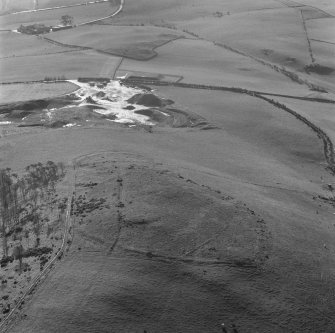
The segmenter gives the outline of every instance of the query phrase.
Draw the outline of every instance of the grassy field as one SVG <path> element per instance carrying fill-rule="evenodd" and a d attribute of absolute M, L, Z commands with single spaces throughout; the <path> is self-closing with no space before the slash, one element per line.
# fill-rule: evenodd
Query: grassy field
<path fill-rule="evenodd" d="M 312 62 L 308 49 L 307 37 L 303 25 L 300 7 L 291 7 L 276 1 L 265 2 L 261 1 L 249 2 L 241 1 L 235 2 L 229 1 L 219 2 L 211 2 L 211 6 L 202 6 L 200 2 L 195 0 L 175 3 L 169 7 L 165 3 L 155 2 L 154 6 L 147 0 L 141 0 L 141 7 L 143 11 L 137 9 L 138 2 L 128 2 L 123 14 L 112 20 L 113 24 L 138 24 L 167 26 L 186 31 L 208 40 L 220 42 L 236 48 L 249 55 L 254 56 L 278 66 L 284 66 L 293 71 L 306 80 L 310 80 L 320 85 L 319 77 L 315 74 L 304 75 L 304 67 Z M 317 26 L 320 25 L 319 32 L 328 40 L 332 34 L 334 23 L 332 18 L 306 20 L 306 25 L 309 38 L 315 38 L 313 34 L 317 34 L 318 30 Z M 320 11 L 309 7 L 303 7 L 308 18 L 316 12 L 320 17 Z M 334 80 L 330 78 L 326 82 L 326 88 L 335 91 L 334 85 L 330 83 Z M 312 48 L 316 55 L 320 52 L 318 44 L 312 43 Z M 331 51 L 325 56 L 329 59 L 333 58 Z M 310 1 L 310 5 L 318 6 L 318 3 Z M 325 2 L 321 8 L 325 9 L 328 3 Z M 222 12 L 222 16 L 213 15 Z"/>
<path fill-rule="evenodd" d="M 43 79 L 47 76 L 54 77 L 64 76 L 68 79 L 76 79 L 81 76 L 98 77 L 113 77 L 114 72 L 120 61 L 120 58 L 109 55 L 100 54 L 93 51 L 75 51 L 77 52 L 72 52 L 57 54 L 41 55 L 30 57 L 21 58 L 17 57 L 4 59 L 0 59 L 1 77 L 2 81 L 6 82 L 34 80 L 39 80 Z"/>
<path fill-rule="evenodd" d="M 308 6 L 312 6 L 317 7 L 322 10 L 332 15 L 335 15 L 335 5 L 333 1 L 331 0 L 325 0 L 321 2 L 320 2 L 316 0 L 304 0 L 303 3 L 304 4 Z"/>
<path fill-rule="evenodd" d="M 1 45 L 0 54 L 0 58 L 23 56 L 40 55 L 54 53 L 64 52 L 69 51 L 69 49 L 54 45 L 43 40 L 35 36 L 24 35 L 11 32 L 0 32 L 0 41 Z"/>
<path fill-rule="evenodd" d="M 172 40 L 183 36 L 184 34 L 168 29 L 153 27 L 124 27 L 104 25 L 90 25 L 73 29 L 70 33 L 67 31 L 60 31 L 46 35 L 51 39 L 66 44 L 83 46 L 105 51 L 116 55 L 134 58 L 138 60 L 148 60 L 156 55 L 154 49 Z"/>
<path fill-rule="evenodd" d="M 261 10 L 264 8 L 282 8 L 283 5 L 275 1 L 258 0 L 252 2 L 245 0 L 236 2 L 224 0 L 224 1 L 214 0 L 204 6 L 204 3 L 200 0 L 180 0 L 182 1 L 171 0 L 165 1 L 161 0 L 153 2 L 149 0 L 131 0 L 126 4 L 125 11 L 119 16 L 111 21 L 114 24 L 164 24 L 178 25 L 178 23 L 186 22 L 195 18 L 203 18 L 208 16 L 212 17 L 216 12 L 220 12 L 224 14 L 228 12 L 233 13 L 247 12 L 255 10 Z"/>
<path fill-rule="evenodd" d="M 21 101 L 28 101 L 34 99 L 42 99 L 55 97 L 66 94 L 78 89 L 77 85 L 67 82 L 60 82 L 58 83 L 45 83 L 23 84 L 18 84 L 0 85 L 0 89 L 1 103 L 3 104 Z"/>
<path fill-rule="evenodd" d="M 264 11 L 256 11 L 248 13 L 239 13 L 226 16 L 222 18 L 206 17 L 195 18 L 178 24 L 181 29 L 193 32 L 203 38 L 220 42 L 229 45 L 250 55 L 297 72 L 300 76 L 304 77 L 304 67 L 312 62 L 311 55 L 308 49 L 307 36 L 304 30 L 301 13 L 298 9 L 292 8 L 277 8 L 275 9 L 266 11 L 267 15 L 264 15 Z M 310 39 L 318 39 L 330 41 L 335 27 L 335 21 L 330 18 L 322 18 L 324 19 L 306 20 L 307 34 Z M 311 42 L 313 56 L 325 51 L 321 49 L 320 44 Z M 325 56 L 329 59 L 328 62 L 333 58 L 332 52 L 327 52 Z M 334 61 L 332 61 L 331 68 L 335 67 Z M 256 40 L 252 37 L 255 35 L 259 36 Z M 326 65 L 323 61 L 320 65 Z M 311 76 L 306 78 L 312 80 Z M 334 85 L 332 85 L 332 89 L 334 92 Z M 238 34 L 239 38 L 235 38 Z M 333 81 L 331 77 L 329 81 Z"/>
<path fill-rule="evenodd" d="M 321 128 L 325 130 L 328 135 L 330 136 L 333 141 L 335 141 L 335 133 L 334 129 L 335 123 L 334 104 L 322 105 L 319 103 L 304 101 L 291 100 L 284 98 L 278 98 L 279 101 L 287 105 L 298 112 L 303 115 L 308 119 L 310 119 Z"/>
<path fill-rule="evenodd" d="M 63 15 L 68 15 L 73 17 L 73 23 L 78 24 L 108 16 L 114 12 L 116 7 L 109 4 L 111 3 L 101 3 L 99 4 L 93 4 L 88 6 L 84 6 L 65 8 L 57 9 L 50 11 L 46 11 L 26 13 L 22 13 L 14 15 L 5 15 L 1 17 L 0 25 L 0 29 L 17 29 L 21 24 L 26 25 L 37 23 L 44 24 L 48 26 L 55 26 L 60 24 L 62 22 L 60 20 Z"/>
<path fill-rule="evenodd" d="M 246 57 L 228 51 L 221 47 L 216 46 L 211 42 L 199 40 L 181 39 L 170 43 L 157 49 L 158 56 L 149 62 L 141 62 L 129 59 L 125 59 L 122 63 L 120 70 L 139 70 L 145 72 L 170 74 L 173 75 L 181 75 L 185 78 L 180 82 L 220 85 L 232 87 L 239 87 L 263 91 L 270 91 L 280 93 L 287 93 L 306 94 L 304 87 L 295 84 L 290 80 L 282 75 L 271 70 Z M 282 81 L 282 85 L 277 84 Z"/>
<path fill-rule="evenodd" d="M 308 32 L 309 30 L 309 35 L 311 39 L 316 39 L 321 40 L 332 43 L 335 43 L 334 30 L 335 25 L 334 20 L 334 18 L 326 18 L 328 19 L 316 20 L 311 20 L 307 22 Z"/>
<path fill-rule="evenodd" d="M 209 17 L 193 19 L 181 24 L 181 28 L 197 33 L 198 35 L 207 39 L 223 42 L 259 57 L 284 64 L 295 65 L 297 69 L 301 69 L 305 63 L 309 63 L 306 40 L 302 26 L 300 12 L 288 8 L 279 8 L 281 9 L 269 10 L 265 16 L 263 11 L 257 11 L 249 13 L 240 13 L 234 14 L 220 18 Z M 256 41 L 252 37 L 255 33 L 258 37 Z M 290 63 L 288 58 L 296 60 Z M 239 38 L 235 38 L 238 34 Z"/>

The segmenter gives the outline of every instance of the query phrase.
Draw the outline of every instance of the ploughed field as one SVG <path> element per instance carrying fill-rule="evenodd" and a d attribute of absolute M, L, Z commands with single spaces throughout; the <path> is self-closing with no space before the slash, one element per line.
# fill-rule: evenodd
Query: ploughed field
<path fill-rule="evenodd" d="M 10 185 L 10 207 L 0 198 L 0 208 L 11 212 L 1 214 L 0 329 L 9 332 L 220 332 L 222 322 L 230 329 L 235 324 L 237 332 L 334 332 L 335 249 L 334 206 L 334 110 L 335 98 L 333 45 L 334 9 L 332 1 L 246 0 L 205 1 L 197 0 L 139 0 L 86 2 L 82 0 L 0 1 L 0 192 Z M 66 27 L 63 15 L 69 15 Z"/>

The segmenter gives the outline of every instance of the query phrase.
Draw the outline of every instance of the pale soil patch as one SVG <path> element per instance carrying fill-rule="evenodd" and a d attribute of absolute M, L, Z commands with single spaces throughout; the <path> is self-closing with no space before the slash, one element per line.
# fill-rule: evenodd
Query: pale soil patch
<path fill-rule="evenodd" d="M 173 100 L 162 99 L 153 94 L 148 87 L 138 88 L 121 84 L 117 81 L 106 82 L 80 82 L 76 80 L 68 81 L 73 85 L 74 93 L 69 93 L 64 96 L 57 96 L 38 94 L 34 95 L 33 88 L 30 92 L 32 100 L 20 101 L 21 97 L 16 98 L 16 102 L 10 102 L 11 97 L 15 99 L 15 94 L 5 101 L 4 105 L 0 106 L 0 126 L 15 124 L 20 127 L 35 127 L 39 126 L 51 128 L 106 124 L 110 122 L 116 122 L 131 126 L 146 127 L 152 130 L 151 126 L 188 127 L 203 129 L 216 129 L 215 125 L 208 124 L 207 120 L 191 112 L 175 108 Z M 17 92 L 23 84 L 7 85 L 12 87 L 6 93 L 13 91 Z M 38 84 L 42 91 L 45 84 Z"/>
<path fill-rule="evenodd" d="M 67 82 L 60 82 L 56 83 L 38 83 L 22 84 L 18 84 L 0 85 L 0 96 L 2 104 L 17 102 L 22 101 L 26 101 L 40 99 L 51 98 L 70 93 L 78 89 L 77 85 Z"/>
<path fill-rule="evenodd" d="M 1 79 L 4 82 L 35 80 L 40 80 L 46 77 L 55 77 L 64 76 L 68 79 L 76 79 L 81 76 L 98 77 L 113 77 L 115 70 L 119 64 L 120 58 L 110 55 L 99 54 L 94 51 L 78 51 L 68 53 L 44 55 L 40 55 L 32 57 L 20 58 L 14 58 L 0 59 Z"/>

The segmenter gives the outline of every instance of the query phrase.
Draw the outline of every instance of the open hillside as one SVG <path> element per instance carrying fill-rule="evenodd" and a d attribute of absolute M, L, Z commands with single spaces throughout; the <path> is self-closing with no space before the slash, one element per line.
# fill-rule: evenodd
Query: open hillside
<path fill-rule="evenodd" d="M 334 332 L 335 245 L 335 154 L 335 73 L 334 50 L 335 7 L 331 0 L 255 0 L 120 0 L 106 1 L 62 0 L 0 0 L 0 332 L 14 333 L 77 332 L 206 333 L 212 332 L 241 333 Z"/>

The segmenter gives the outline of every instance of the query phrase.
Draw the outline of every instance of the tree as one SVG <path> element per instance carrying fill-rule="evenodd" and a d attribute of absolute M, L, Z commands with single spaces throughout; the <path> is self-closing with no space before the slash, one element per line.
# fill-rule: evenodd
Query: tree
<path fill-rule="evenodd" d="M 13 184 L 12 179 L 10 173 L 10 169 L 4 169 L 0 171 L 0 198 L 1 220 L 2 218 L 1 228 L 3 240 L 3 256 L 7 258 L 8 254 L 7 235 L 10 225 L 10 221 L 12 217 L 11 211 L 14 202 L 17 203 L 16 193 L 13 189 Z"/>
<path fill-rule="evenodd" d="M 73 17 L 68 15 L 64 15 L 60 18 L 62 19 L 60 20 L 62 25 L 65 26 L 69 26 L 73 24 Z"/>
<path fill-rule="evenodd" d="M 23 258 L 24 250 L 23 246 L 21 244 L 17 246 L 16 246 L 13 251 L 13 255 L 15 259 L 19 260 L 19 271 L 21 275 L 22 269 L 22 262 Z"/>

